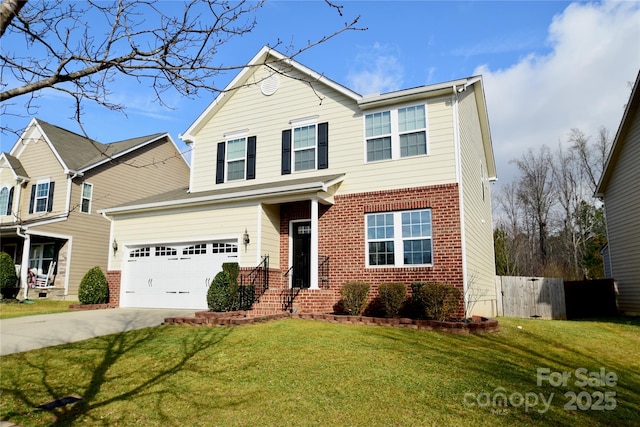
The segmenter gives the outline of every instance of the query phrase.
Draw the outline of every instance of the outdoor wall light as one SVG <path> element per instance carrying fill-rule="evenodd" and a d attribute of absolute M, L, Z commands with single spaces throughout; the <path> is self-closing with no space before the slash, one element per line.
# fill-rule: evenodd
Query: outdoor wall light
<path fill-rule="evenodd" d="M 245 229 L 245 230 L 242 237 L 243 245 L 244 243 L 245 247 L 250 243 L 250 238 L 246 228 Z"/>
<path fill-rule="evenodd" d="M 112 247 L 114 252 L 114 256 L 117 251 L 118 249 L 118 244 L 115 238 L 114 239 L 112 243 Z"/>

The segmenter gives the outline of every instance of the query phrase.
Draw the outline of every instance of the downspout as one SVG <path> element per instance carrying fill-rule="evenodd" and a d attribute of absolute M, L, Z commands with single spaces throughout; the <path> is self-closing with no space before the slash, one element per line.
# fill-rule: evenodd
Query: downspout
<path fill-rule="evenodd" d="M 112 252 L 111 250 L 112 244 L 110 243 L 114 241 L 114 221 L 110 218 L 107 216 L 105 212 L 100 212 L 100 213 L 104 218 L 110 222 L 110 231 L 108 249 L 108 263 L 107 268 L 108 270 L 112 270 Z M 114 248 L 113 256 L 115 256 L 115 250 Z"/>
<path fill-rule="evenodd" d="M 69 170 L 67 173 L 68 180 L 66 200 L 66 204 L 65 208 L 67 217 L 70 213 L 71 207 L 71 194 L 72 190 L 73 180 L 74 179 L 79 176 L 83 176 L 83 174 L 76 171 Z"/>
<path fill-rule="evenodd" d="M 21 263 L 20 280 L 24 288 L 23 297 L 24 295 L 24 300 L 28 300 L 28 276 L 29 264 L 30 242 L 30 234 L 22 234 L 20 226 L 16 226 L 16 234 L 24 239 L 23 246 L 23 251 Z"/>
<path fill-rule="evenodd" d="M 461 236 L 462 277 L 463 281 L 463 300 L 465 315 L 467 315 L 468 298 L 467 281 L 466 237 L 465 232 L 464 202 L 463 183 L 462 158 L 459 123 L 460 119 L 459 110 L 459 93 L 466 91 L 467 86 L 463 85 L 459 87 L 452 85 L 453 95 L 454 135 L 454 139 L 456 162 L 456 179 L 458 183 L 459 193 L 460 224 Z"/>

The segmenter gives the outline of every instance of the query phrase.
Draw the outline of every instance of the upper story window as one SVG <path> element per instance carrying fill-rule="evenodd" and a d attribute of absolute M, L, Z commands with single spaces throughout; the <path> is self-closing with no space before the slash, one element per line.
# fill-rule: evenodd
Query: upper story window
<path fill-rule="evenodd" d="M 303 126 L 293 129 L 293 144 L 294 170 L 297 171 L 316 169 L 316 124 Z"/>
<path fill-rule="evenodd" d="M 29 213 L 40 212 L 51 212 L 52 208 L 54 189 L 54 182 L 47 180 L 42 180 L 32 185 L 29 209 Z"/>
<path fill-rule="evenodd" d="M 315 123 L 317 118 L 296 120 L 291 122 L 293 128 L 282 131 L 282 174 L 289 174 L 293 171 L 298 172 L 311 170 L 324 169 L 328 168 L 328 123 Z"/>
<path fill-rule="evenodd" d="M 12 212 L 10 212 L 9 203 L 9 189 L 6 187 L 2 187 L 0 190 L 0 215 L 8 215 Z"/>
<path fill-rule="evenodd" d="M 226 161 L 227 167 L 227 181 L 237 180 L 241 180 L 245 179 L 246 148 L 246 138 L 243 137 L 227 141 L 227 157 Z"/>
<path fill-rule="evenodd" d="M 400 267 L 414 265 L 432 265 L 432 242 L 431 209 L 416 210 L 367 214 L 366 219 L 367 266 L 385 266 Z"/>
<path fill-rule="evenodd" d="M 246 131 L 224 135 L 229 138 L 224 142 L 218 143 L 217 150 L 216 175 L 216 183 L 248 179 L 255 179 L 256 157 L 256 144 L 257 140 L 256 136 L 246 136 Z"/>
<path fill-rule="evenodd" d="M 427 154 L 426 106 L 423 104 L 373 113 L 365 115 L 365 133 L 367 162 L 401 158 Z"/>
<path fill-rule="evenodd" d="M 83 183 L 82 189 L 81 206 L 81 213 L 91 213 L 91 203 L 92 199 L 93 185 L 88 183 Z"/>

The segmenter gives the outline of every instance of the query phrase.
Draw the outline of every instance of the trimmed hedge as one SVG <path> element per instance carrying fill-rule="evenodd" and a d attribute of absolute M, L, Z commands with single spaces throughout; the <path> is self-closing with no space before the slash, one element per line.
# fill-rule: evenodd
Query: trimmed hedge
<path fill-rule="evenodd" d="M 395 282 L 390 282 L 388 283 L 382 283 L 378 285 L 379 298 L 384 309 L 386 317 L 392 317 L 397 316 L 406 298 L 407 290 L 405 283 Z"/>
<path fill-rule="evenodd" d="M 207 294 L 207 303 L 210 310 L 216 312 L 222 312 L 231 311 L 233 304 L 233 299 L 230 292 L 230 283 L 228 275 L 225 271 L 221 271 L 216 275 L 212 281 Z"/>
<path fill-rule="evenodd" d="M 78 293 L 78 298 L 81 304 L 104 304 L 109 302 L 109 294 L 108 283 L 106 277 L 100 268 L 97 266 L 90 269 L 83 278 L 80 283 Z"/>
<path fill-rule="evenodd" d="M 370 285 L 365 282 L 352 281 L 344 283 L 340 291 L 342 298 L 342 305 L 351 315 L 360 315 L 366 306 L 368 301 L 368 296 Z"/>
<path fill-rule="evenodd" d="M 17 284 L 18 278 L 15 271 L 15 266 L 11 257 L 8 253 L 0 252 L 0 289 L 13 288 L 18 286 Z"/>

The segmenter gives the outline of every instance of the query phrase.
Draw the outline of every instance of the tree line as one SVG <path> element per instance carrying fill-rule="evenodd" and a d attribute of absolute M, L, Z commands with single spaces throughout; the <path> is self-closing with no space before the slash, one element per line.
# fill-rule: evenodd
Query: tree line
<path fill-rule="evenodd" d="M 602 126 L 596 136 L 588 136 L 579 129 L 572 129 L 565 146 L 561 143 L 554 149 L 544 145 L 537 150 L 530 149 L 520 157 L 511 161 L 518 169 L 519 175 L 515 180 L 504 185 L 494 196 L 494 239 L 497 275 L 562 277 L 566 279 L 592 279 L 604 277 L 603 265 L 600 251 L 606 243 L 606 229 L 603 204 L 594 194 L 605 164 L 611 144 L 608 130 Z"/>

